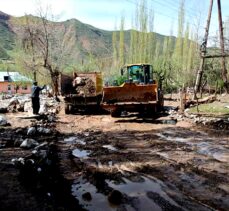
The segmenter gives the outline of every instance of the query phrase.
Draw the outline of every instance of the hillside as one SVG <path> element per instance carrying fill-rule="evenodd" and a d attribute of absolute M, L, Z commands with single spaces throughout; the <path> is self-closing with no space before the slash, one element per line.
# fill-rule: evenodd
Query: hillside
<path fill-rule="evenodd" d="M 8 51 L 11 51 L 14 47 L 15 35 L 11 28 L 9 24 L 10 16 L 0 11 L 0 59 L 9 59 L 10 55 L 9 57 Z"/>
<path fill-rule="evenodd" d="M 61 40 L 63 36 L 63 30 L 68 32 L 71 38 L 72 46 L 74 46 L 70 53 L 69 58 L 76 62 L 81 62 L 86 59 L 87 59 L 90 54 L 96 57 L 108 57 L 112 55 L 112 31 L 108 31 L 99 29 L 87 24 L 85 24 L 75 19 L 71 19 L 63 22 L 52 22 L 53 28 L 57 33 Z M 18 17 L 18 18 L 10 16 L 0 11 L 0 59 L 10 59 L 10 52 L 14 49 L 16 40 L 18 36 L 23 30 L 21 23 L 22 17 Z M 130 34 L 130 30 L 124 32 L 125 34 L 126 46 L 129 47 Z M 165 36 L 155 33 L 158 41 L 163 42 L 165 37 Z"/>

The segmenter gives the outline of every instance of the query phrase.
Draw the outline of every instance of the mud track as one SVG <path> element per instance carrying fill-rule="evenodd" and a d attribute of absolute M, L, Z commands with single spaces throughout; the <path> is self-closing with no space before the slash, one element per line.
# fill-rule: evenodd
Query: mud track
<path fill-rule="evenodd" d="M 131 116 L 116 119 L 106 115 L 91 116 L 69 115 L 59 115 L 55 128 L 57 132 L 51 136 L 37 137 L 40 142 L 47 141 L 51 165 L 42 164 L 42 169 L 45 169 L 45 174 L 33 181 L 31 186 L 28 180 L 20 181 L 22 171 L 11 164 L 11 159 L 17 157 L 31 157 L 31 150 L 22 150 L 9 144 L 14 139 L 12 135 L 7 138 L 7 134 L 15 134 L 18 127 L 15 116 L 11 118 L 12 129 L 4 129 L 1 133 L 1 141 L 8 144 L 1 148 L 1 172 L 6 172 L 1 177 L 1 197 L 1 208 L 13 208 L 9 206 L 16 202 L 20 205 L 18 210 L 28 210 L 32 207 L 36 210 L 42 210 L 46 208 L 53 210 L 59 209 L 66 210 L 78 210 L 82 209 L 89 210 L 229 210 L 229 140 L 227 131 L 220 131 L 197 127 L 188 122 L 183 121 L 176 124 L 160 124 L 166 121 L 159 121 Z M 23 120 L 24 127 L 28 126 L 31 122 L 27 120 Z M 32 174 L 30 169 L 24 173 L 24 177 Z M 25 134 L 21 130 L 20 135 Z M 7 176 L 12 180 L 6 180 Z"/>

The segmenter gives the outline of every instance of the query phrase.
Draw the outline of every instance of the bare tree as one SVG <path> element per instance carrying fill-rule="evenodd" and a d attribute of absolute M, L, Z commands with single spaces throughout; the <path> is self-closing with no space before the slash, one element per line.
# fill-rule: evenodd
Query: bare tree
<path fill-rule="evenodd" d="M 47 71 L 50 77 L 52 84 L 53 92 L 56 97 L 59 93 L 58 82 L 59 76 L 68 62 L 68 58 L 70 54 L 73 47 L 73 40 L 74 36 L 72 36 L 73 31 L 70 26 L 68 27 L 63 24 L 55 22 L 49 20 L 50 13 L 48 9 L 44 11 L 41 6 L 38 11 L 38 17 L 29 17 L 28 15 L 27 21 L 22 37 L 22 45 L 24 50 L 32 55 L 32 64 L 31 68 L 34 73 L 34 79 L 36 79 L 36 75 L 37 69 L 35 67 L 39 66 L 39 69 L 43 68 Z M 36 18 L 36 21 L 31 21 Z"/>

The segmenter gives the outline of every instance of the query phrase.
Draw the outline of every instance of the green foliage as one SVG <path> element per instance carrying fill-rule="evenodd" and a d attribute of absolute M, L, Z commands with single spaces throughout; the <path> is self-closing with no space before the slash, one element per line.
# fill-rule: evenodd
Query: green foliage
<path fill-rule="evenodd" d="M 218 104 L 217 102 L 213 103 L 207 104 L 202 104 L 198 106 L 199 112 L 202 113 L 206 113 L 216 115 L 224 115 L 229 113 L 228 108 L 225 108 L 222 104 Z M 197 113 L 197 107 L 193 107 L 187 112 L 192 113 Z"/>

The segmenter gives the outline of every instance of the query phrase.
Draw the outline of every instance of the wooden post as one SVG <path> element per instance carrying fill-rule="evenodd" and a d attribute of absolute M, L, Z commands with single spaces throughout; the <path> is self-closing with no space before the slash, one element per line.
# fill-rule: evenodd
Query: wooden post
<path fill-rule="evenodd" d="M 183 85 L 181 90 L 180 91 L 180 110 L 183 114 L 185 108 L 185 104 L 184 97 L 186 97 L 184 91 L 184 85 Z"/>
<path fill-rule="evenodd" d="M 210 24 L 212 11 L 213 4 L 213 0 L 210 0 L 210 3 L 208 15 L 207 22 L 206 26 L 204 39 L 202 44 L 201 55 L 201 59 L 200 66 L 197 73 L 195 87 L 194 86 L 194 91 L 197 93 L 199 91 L 201 82 L 204 69 L 205 59 L 206 51 L 207 47 L 207 43 L 209 31 Z M 193 96 L 196 97 L 196 95 Z"/>
<path fill-rule="evenodd" d="M 222 20 L 221 5 L 221 1 L 219 0 L 217 0 L 218 12 L 219 29 L 220 37 L 221 54 L 224 55 L 225 53 L 224 48 L 224 44 L 223 27 Z M 221 58 L 222 72 L 221 71 L 222 78 L 224 82 L 224 87 L 227 93 L 228 93 L 228 88 L 227 71 L 225 61 L 225 57 L 222 56 Z"/>

